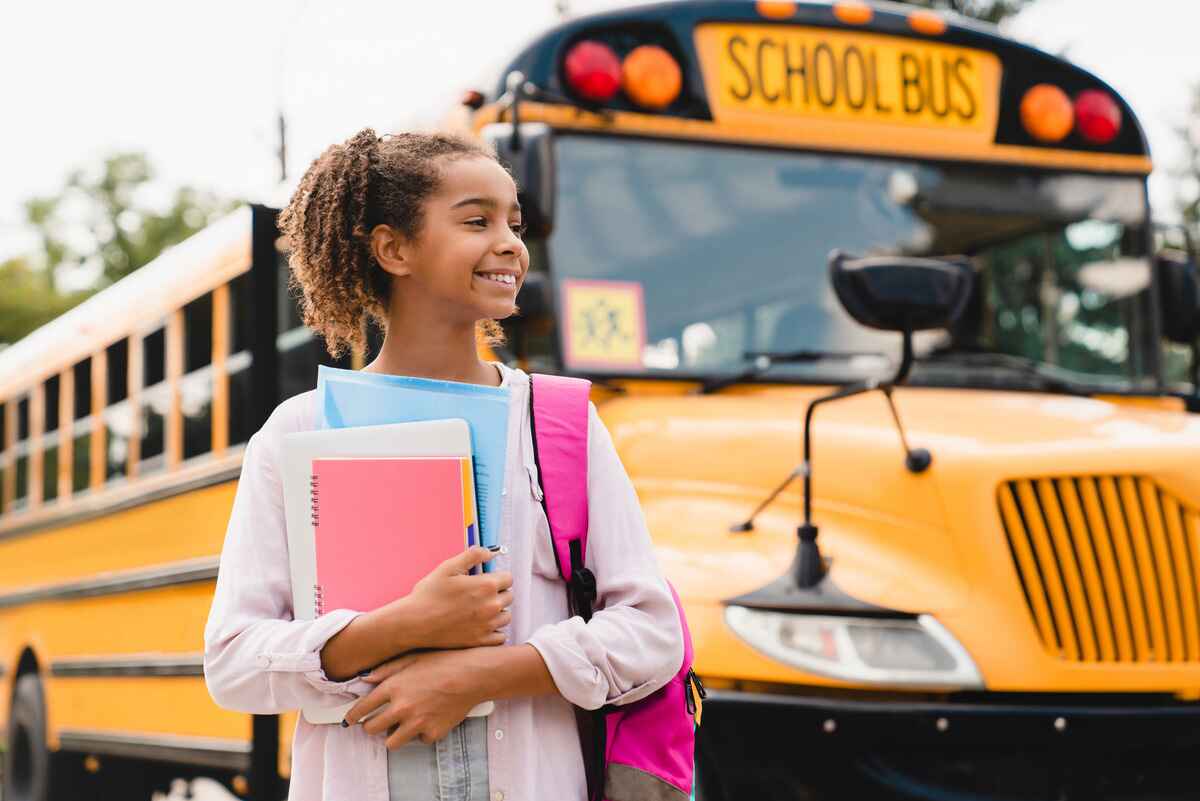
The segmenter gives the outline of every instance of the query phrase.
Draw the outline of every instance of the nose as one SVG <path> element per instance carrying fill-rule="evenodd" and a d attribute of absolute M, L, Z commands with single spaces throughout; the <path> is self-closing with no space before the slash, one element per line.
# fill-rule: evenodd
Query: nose
<path fill-rule="evenodd" d="M 520 237 L 507 226 L 504 226 L 504 233 L 497 241 L 495 247 L 495 251 L 497 255 L 519 255 L 526 248 Z"/>

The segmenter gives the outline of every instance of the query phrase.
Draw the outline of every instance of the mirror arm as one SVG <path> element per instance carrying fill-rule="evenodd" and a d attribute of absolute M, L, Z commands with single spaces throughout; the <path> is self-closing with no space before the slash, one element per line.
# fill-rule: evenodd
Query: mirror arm
<path fill-rule="evenodd" d="M 510 139 L 510 149 L 515 152 L 521 150 L 520 127 L 520 104 L 526 88 L 526 82 L 524 74 L 518 70 L 514 70 L 507 75 L 506 80 L 507 91 L 504 96 L 508 99 L 507 109 L 510 113 L 510 120 L 512 124 L 512 133 Z"/>

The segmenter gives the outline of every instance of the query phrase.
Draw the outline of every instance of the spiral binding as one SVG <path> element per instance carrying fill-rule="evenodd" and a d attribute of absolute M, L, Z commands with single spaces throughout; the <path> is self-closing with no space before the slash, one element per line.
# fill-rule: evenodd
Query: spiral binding
<path fill-rule="evenodd" d="M 319 526 L 319 492 L 317 476 L 314 474 L 310 476 L 310 506 L 311 520 L 314 530 Z M 313 584 L 315 615 L 319 617 L 324 614 L 324 603 L 323 590 L 320 584 Z"/>
<path fill-rule="evenodd" d="M 324 605 L 323 590 L 320 584 L 313 584 L 314 598 L 315 615 L 318 617 L 324 614 Z"/>

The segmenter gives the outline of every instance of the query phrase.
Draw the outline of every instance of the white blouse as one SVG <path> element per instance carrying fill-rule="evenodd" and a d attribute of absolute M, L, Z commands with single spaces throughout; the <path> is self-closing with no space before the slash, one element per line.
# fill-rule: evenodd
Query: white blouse
<path fill-rule="evenodd" d="M 559 576 L 538 486 L 528 414 L 529 377 L 523 371 L 496 364 L 511 392 L 506 469 L 499 540 L 508 550 L 491 561 L 513 575 L 512 621 L 504 630 L 507 644 L 531 643 L 543 657 L 560 694 L 498 701 L 487 722 L 489 775 L 493 801 L 584 801 L 586 781 L 572 704 L 588 709 L 639 700 L 665 685 L 680 669 L 683 653 L 682 635 L 675 604 L 657 563 L 637 496 L 595 407 L 589 403 L 588 462 L 589 537 L 585 565 L 596 575 L 596 612 L 589 622 L 568 615 L 565 584 Z M 319 657 L 324 643 L 362 612 L 336 609 L 311 622 L 293 619 L 279 462 L 282 435 L 315 428 L 315 390 L 284 400 L 248 442 L 221 558 L 217 587 L 205 632 L 205 678 L 212 697 L 222 707 L 257 714 L 276 714 L 311 704 L 337 705 L 368 693 L 374 686 L 356 677 L 339 683 L 326 678 Z M 293 740 L 290 801 L 388 801 L 387 753 L 383 735 L 367 735 L 360 726 L 314 725 L 299 717 Z"/>

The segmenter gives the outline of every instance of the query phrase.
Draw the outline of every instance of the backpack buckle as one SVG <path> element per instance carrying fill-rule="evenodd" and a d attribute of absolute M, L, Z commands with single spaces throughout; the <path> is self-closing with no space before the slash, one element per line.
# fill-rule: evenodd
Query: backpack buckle
<path fill-rule="evenodd" d="M 596 581 L 593 573 L 585 567 L 572 568 L 572 576 L 569 584 L 572 598 L 572 603 L 576 611 L 586 619 L 590 618 L 593 605 L 597 597 Z"/>

